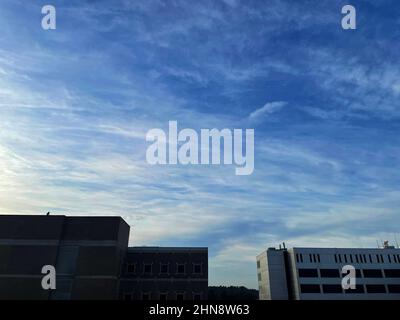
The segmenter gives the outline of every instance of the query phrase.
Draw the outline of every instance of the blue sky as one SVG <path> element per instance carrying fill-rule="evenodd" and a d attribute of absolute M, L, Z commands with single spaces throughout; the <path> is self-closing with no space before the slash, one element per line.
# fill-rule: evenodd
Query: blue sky
<path fill-rule="evenodd" d="M 210 1 L 148 0 L 144 1 L 41 1 L 1 0 L 0 12 L 0 214 L 40 214 L 50 211 L 56 214 L 85 215 L 121 215 L 131 226 L 131 243 L 136 245 L 209 246 L 210 284 L 257 286 L 255 256 L 264 249 L 284 241 L 290 246 L 342 246 L 375 247 L 377 240 L 392 239 L 399 232 L 400 182 L 399 120 L 400 74 L 400 3 L 394 0 L 336 1 L 242 1 L 238 0 Z M 249 176 L 235 176 L 232 166 L 151 166 L 146 163 L 146 132 L 153 128 L 167 128 L 169 120 L 177 120 L 179 128 L 255 128 L 255 172 Z M 349 2 L 357 8 L 357 30 L 344 31 L 341 27 L 341 7 Z M 41 28 L 41 6 L 52 3 L 57 9 L 57 30 L 45 31 Z"/>

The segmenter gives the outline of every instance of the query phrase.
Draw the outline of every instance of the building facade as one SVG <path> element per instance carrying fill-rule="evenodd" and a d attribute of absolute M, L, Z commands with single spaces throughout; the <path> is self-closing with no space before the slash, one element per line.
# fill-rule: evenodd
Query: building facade
<path fill-rule="evenodd" d="M 120 217 L 68 217 L 64 216 L 0 215 L 0 299 L 45 299 L 66 300 L 97 299 L 114 300 L 126 297 L 125 292 L 130 291 L 134 299 L 164 299 L 164 292 L 168 292 L 167 299 L 190 299 L 207 297 L 208 279 L 208 248 L 166 248 L 128 247 L 130 226 Z M 54 266 L 56 271 L 56 290 L 44 290 L 42 286 L 42 267 L 47 265 Z M 163 263 L 168 263 L 168 274 L 160 274 L 164 269 Z M 198 263 L 202 266 L 198 275 Z M 181 265 L 184 265 L 184 273 L 179 273 L 182 269 Z M 148 265 L 152 265 L 149 273 Z M 136 269 L 132 273 L 134 265 Z"/>
<path fill-rule="evenodd" d="M 182 248 L 160 247 L 130 247 L 127 252 L 121 284 L 121 298 L 125 300 L 202 300 L 207 299 L 208 281 L 208 248 Z"/>
<path fill-rule="evenodd" d="M 389 246 L 383 248 L 369 249 L 347 248 L 304 248 L 280 249 L 270 248 L 257 256 L 257 268 L 260 300 L 363 300 L 367 299 L 376 300 L 400 300 L 400 250 Z M 342 284 L 342 278 L 348 274 L 341 269 L 347 265 L 354 266 L 356 273 L 356 287 L 352 289 L 343 289 Z"/>

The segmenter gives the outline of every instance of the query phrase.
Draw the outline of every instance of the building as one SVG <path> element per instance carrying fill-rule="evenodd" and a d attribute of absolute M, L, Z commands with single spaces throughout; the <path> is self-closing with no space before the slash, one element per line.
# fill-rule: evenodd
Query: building
<path fill-rule="evenodd" d="M 208 278 L 208 248 L 128 248 L 130 226 L 120 217 L 82 217 L 15 215 L 0 215 L 0 299 L 96 299 L 115 300 L 123 297 L 126 290 L 135 294 L 133 298 L 162 299 L 164 292 L 168 292 L 167 299 L 191 299 L 198 298 L 197 293 L 201 294 L 201 298 L 207 298 Z M 43 290 L 41 283 L 44 276 L 41 271 L 44 265 L 54 266 L 56 270 L 56 290 Z M 162 282 L 160 278 L 167 277 L 156 273 L 159 264 L 165 263 L 169 265 L 168 282 Z M 176 267 L 184 264 L 184 274 L 178 274 Z M 197 264 L 201 265 L 201 274 L 195 274 L 198 269 Z M 137 269 L 135 273 L 131 272 L 134 265 Z M 148 274 L 148 265 L 153 266 Z"/>
<path fill-rule="evenodd" d="M 296 248 L 288 249 L 284 247 L 279 249 L 270 248 L 257 256 L 257 268 L 260 300 L 362 300 L 367 299 L 378 300 L 400 300 L 400 249 L 388 246 L 387 242 L 384 248 L 369 249 L 349 248 Z M 342 274 L 342 268 L 346 265 L 354 266 L 356 273 L 356 288 L 344 290 L 341 284 L 342 278 L 346 273 Z"/>
<path fill-rule="evenodd" d="M 208 279 L 208 248 L 182 248 L 160 247 L 132 247 L 128 249 L 121 281 L 121 298 L 125 300 L 192 300 L 202 300 L 207 299 Z"/>

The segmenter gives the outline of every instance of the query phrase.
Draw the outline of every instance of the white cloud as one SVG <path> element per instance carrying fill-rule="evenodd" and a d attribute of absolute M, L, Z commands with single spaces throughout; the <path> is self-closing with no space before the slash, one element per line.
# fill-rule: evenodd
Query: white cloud
<path fill-rule="evenodd" d="M 288 104 L 286 103 L 288 102 L 280 101 L 276 101 L 272 102 L 267 103 L 262 107 L 250 113 L 249 118 L 250 120 L 255 121 L 253 120 L 258 120 L 268 114 L 271 114 L 278 111 Z"/>

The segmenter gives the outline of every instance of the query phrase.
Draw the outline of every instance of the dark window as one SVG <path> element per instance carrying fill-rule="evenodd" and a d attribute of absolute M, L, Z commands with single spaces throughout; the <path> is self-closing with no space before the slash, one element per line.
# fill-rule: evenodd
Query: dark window
<path fill-rule="evenodd" d="M 334 255 L 335 263 L 339 262 L 337 260 L 337 255 L 336 254 Z"/>
<path fill-rule="evenodd" d="M 364 253 L 363 258 L 364 263 L 367 263 L 366 256 Z"/>
<path fill-rule="evenodd" d="M 178 274 L 182 274 L 185 273 L 185 265 L 183 264 L 178 264 L 177 267 L 177 272 Z"/>
<path fill-rule="evenodd" d="M 318 261 L 320 264 L 320 254 L 317 254 Z"/>
<path fill-rule="evenodd" d="M 300 256 L 301 263 L 303 263 L 303 255 L 301 253 Z"/>
<path fill-rule="evenodd" d="M 384 285 L 376 284 L 367 284 L 366 287 L 368 293 L 386 293 L 386 290 Z"/>
<path fill-rule="evenodd" d="M 309 254 L 309 258 L 310 262 L 313 262 L 312 255 L 313 254 Z"/>
<path fill-rule="evenodd" d="M 388 255 L 388 259 L 389 263 L 393 263 L 391 261 L 390 255 Z"/>
<path fill-rule="evenodd" d="M 202 272 L 202 268 L 201 264 L 194 264 L 194 270 L 193 270 L 195 274 L 201 274 Z"/>
<path fill-rule="evenodd" d="M 378 263 L 380 263 L 379 255 L 377 253 L 376 258 Z"/>
<path fill-rule="evenodd" d="M 131 298 L 133 298 L 131 293 L 125 293 L 123 297 L 123 300 L 129 301 L 134 299 Z"/>
<path fill-rule="evenodd" d="M 396 255 L 393 255 L 393 258 L 396 263 L 397 263 Z"/>
<path fill-rule="evenodd" d="M 341 285 L 329 284 L 324 284 L 326 285 L 322 285 L 323 293 L 342 293 L 342 289 Z"/>
<path fill-rule="evenodd" d="M 400 269 L 385 269 L 384 272 L 386 277 L 389 278 L 400 278 Z"/>
<path fill-rule="evenodd" d="M 369 257 L 370 263 L 373 263 L 371 254 L 369 254 Z"/>
<path fill-rule="evenodd" d="M 304 269 L 300 268 L 299 270 L 298 268 L 299 277 L 318 277 L 318 273 L 317 269 Z"/>
<path fill-rule="evenodd" d="M 169 270 L 169 265 L 167 264 L 161 264 L 160 267 L 160 273 L 162 274 L 166 274 L 169 272 L 168 268 Z"/>
<path fill-rule="evenodd" d="M 346 264 L 348 261 L 347 260 L 347 256 L 348 255 L 344 254 L 344 259 Z"/>
<path fill-rule="evenodd" d="M 145 264 L 144 267 L 144 273 L 151 273 L 152 271 L 152 265 L 150 264 Z"/>
<path fill-rule="evenodd" d="M 340 274 L 338 269 L 320 269 L 320 271 L 321 277 L 332 278 L 340 278 Z"/>
<path fill-rule="evenodd" d="M 127 269 L 128 273 L 135 273 L 135 264 L 128 264 L 128 265 Z"/>
<path fill-rule="evenodd" d="M 356 288 L 354 289 L 350 289 L 350 288 L 346 290 L 343 291 L 346 293 L 354 293 L 354 294 L 358 293 L 362 293 L 366 292 L 364 290 L 364 286 L 362 285 L 356 285 Z"/>
<path fill-rule="evenodd" d="M 350 253 L 350 260 L 352 264 L 353 262 L 353 257 Z"/>
<path fill-rule="evenodd" d="M 302 284 L 300 285 L 301 293 L 320 293 L 320 287 L 319 285 L 311 284 Z"/>
<path fill-rule="evenodd" d="M 389 283 L 388 288 L 389 293 L 400 293 L 400 285 L 398 284 L 390 285 Z"/>
<path fill-rule="evenodd" d="M 262 279 L 261 273 L 258 273 L 258 281 L 261 281 Z"/>
<path fill-rule="evenodd" d="M 380 255 L 381 261 L 381 263 L 384 263 L 384 259 L 383 255 Z"/>
<path fill-rule="evenodd" d="M 356 261 L 356 263 L 359 263 L 359 259 L 357 254 L 355 255 Z"/>
<path fill-rule="evenodd" d="M 342 263 L 342 261 L 341 254 L 338 255 L 339 259 L 339 262 Z"/>
<path fill-rule="evenodd" d="M 160 301 L 167 301 L 167 293 L 160 293 L 159 298 Z"/>
<path fill-rule="evenodd" d="M 259 270 L 260 266 L 260 261 L 257 261 L 257 267 Z M 297 258 L 297 255 L 296 256 Z M 297 262 L 298 262 L 298 261 L 297 260 Z"/>
<path fill-rule="evenodd" d="M 150 293 L 142 293 L 142 300 L 146 301 L 149 300 L 150 300 Z"/>
<path fill-rule="evenodd" d="M 193 300 L 196 301 L 200 301 L 201 299 L 201 294 L 193 294 Z"/>
<path fill-rule="evenodd" d="M 382 271 L 379 269 L 363 269 L 363 273 L 365 278 L 382 278 Z"/>
<path fill-rule="evenodd" d="M 182 293 L 177 293 L 176 296 L 176 300 L 179 301 L 183 301 L 184 299 L 184 294 Z"/>

